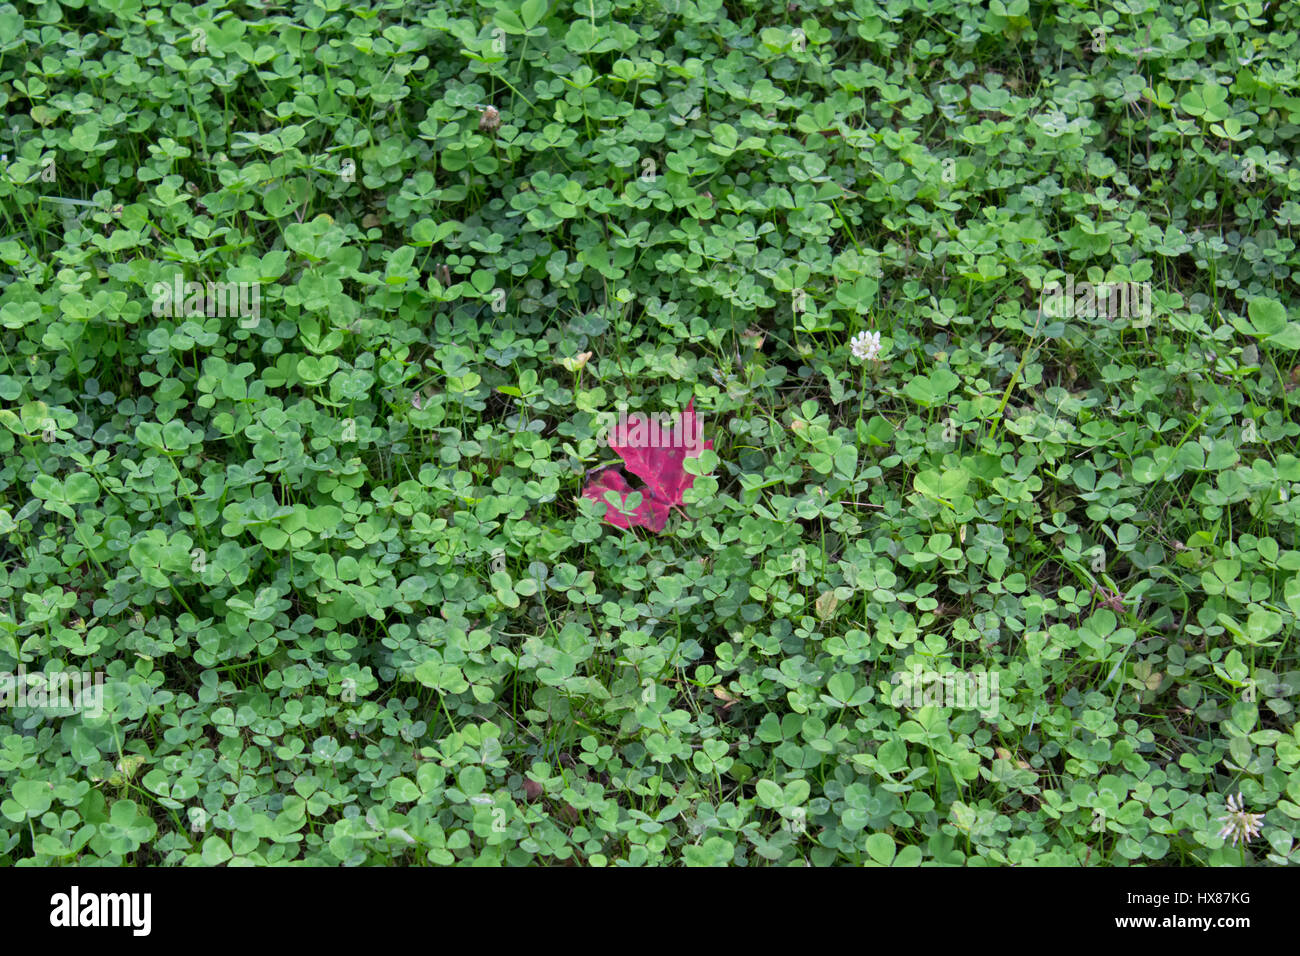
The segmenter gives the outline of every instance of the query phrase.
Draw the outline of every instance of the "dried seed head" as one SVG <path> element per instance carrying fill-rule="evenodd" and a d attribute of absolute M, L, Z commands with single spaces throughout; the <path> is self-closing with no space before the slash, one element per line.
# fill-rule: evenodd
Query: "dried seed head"
<path fill-rule="evenodd" d="M 486 132 L 494 132 L 500 127 L 501 123 L 499 111 L 494 106 L 488 106 L 482 111 L 479 125 L 479 129 Z"/>

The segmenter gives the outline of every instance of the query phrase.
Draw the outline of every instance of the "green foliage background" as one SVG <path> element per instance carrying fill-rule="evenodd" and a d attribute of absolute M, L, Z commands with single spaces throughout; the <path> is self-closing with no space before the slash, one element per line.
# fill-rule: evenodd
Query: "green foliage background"
<path fill-rule="evenodd" d="M 0 97 L 8 162 L 0 178 L 0 669 L 102 671 L 103 715 L 0 710 L 0 862 L 11 864 L 1221 864 L 1297 862 L 1300 792 L 1295 631 L 1300 595 L 1297 423 L 1300 11 L 1292 2 L 857 0 L 842 2 L 168 2 L 56 0 L 0 6 Z M 693 396 L 716 451 L 700 457 L 686 510 L 659 536 L 613 529 L 579 493 L 590 469 L 615 460 L 599 443 L 599 412 L 680 410 Z M 1042 285 L 1066 278 L 1152 283 L 1150 319 L 1043 316 Z M 998 712 L 893 705 L 894 676 L 913 669 L 1000 674 Z M 186 280 L 260 283 L 260 317 L 155 317 L 152 289 L 180 272 Z M 1225 797 L 1240 791 L 1262 834 L 1243 847 L 1218 836 Z M 847 343 L 866 329 L 884 334 L 882 361 L 856 363 Z"/>

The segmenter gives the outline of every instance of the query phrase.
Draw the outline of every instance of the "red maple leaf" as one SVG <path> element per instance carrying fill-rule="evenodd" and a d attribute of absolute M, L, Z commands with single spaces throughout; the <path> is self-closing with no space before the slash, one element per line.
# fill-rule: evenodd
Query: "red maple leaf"
<path fill-rule="evenodd" d="M 606 468 L 596 475 L 583 490 L 583 497 L 606 504 L 605 520 L 619 527 L 643 526 L 657 533 L 666 525 L 670 507 L 683 505 L 683 492 L 693 486 L 693 476 L 684 471 L 683 462 L 688 457 L 698 457 L 703 449 L 713 450 L 713 441 L 703 441 L 702 429 L 694 410 L 693 397 L 686 409 L 677 416 L 676 426 L 665 427 L 645 416 L 634 415 L 614 428 L 609 441 L 610 447 L 623 458 L 625 468 L 645 483 L 641 504 L 627 516 L 610 506 L 604 497 L 606 492 L 615 491 L 622 506 L 633 490 L 618 467 Z"/>

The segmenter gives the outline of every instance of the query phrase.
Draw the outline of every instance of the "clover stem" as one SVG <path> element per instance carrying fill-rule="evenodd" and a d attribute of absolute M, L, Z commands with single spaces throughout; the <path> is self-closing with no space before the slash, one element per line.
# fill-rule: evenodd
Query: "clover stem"
<path fill-rule="evenodd" d="M 1003 414 L 1008 403 L 1010 395 L 1019 380 L 1036 338 L 1038 330 L 1036 326 L 1029 343 L 1022 352 L 1022 357 L 1005 390 L 998 408 L 993 418 L 988 438 L 993 438 L 1000 427 Z"/>
<path fill-rule="evenodd" d="M 73 526 L 78 534 L 79 539 L 86 550 L 87 554 L 95 563 L 99 568 L 105 579 L 105 585 L 109 581 L 111 577 L 104 566 L 93 552 L 91 546 L 84 536 L 84 532 L 80 522 L 74 519 Z"/>
<path fill-rule="evenodd" d="M 193 611 L 175 586 L 169 583 L 169 588 L 170 590 L 190 614 L 193 615 Z"/>
<path fill-rule="evenodd" d="M 201 541 L 205 549 L 209 546 L 204 529 L 204 525 L 200 520 L 193 499 L 189 493 L 182 490 L 181 493 L 190 504 L 195 523 L 195 527 Z M 182 489 L 184 480 L 181 474 L 174 458 L 169 455 L 168 460 L 172 464 L 178 479 L 178 490 Z"/>

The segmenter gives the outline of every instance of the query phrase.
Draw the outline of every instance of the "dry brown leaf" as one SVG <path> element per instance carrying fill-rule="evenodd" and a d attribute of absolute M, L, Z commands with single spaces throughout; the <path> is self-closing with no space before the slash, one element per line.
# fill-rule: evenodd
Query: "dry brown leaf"
<path fill-rule="evenodd" d="M 829 590 L 822 593 L 817 599 L 815 603 L 815 610 L 819 619 L 823 621 L 829 620 L 834 614 L 839 604 L 839 598 L 834 590 Z"/>
<path fill-rule="evenodd" d="M 587 363 L 593 356 L 593 352 L 589 351 L 570 358 L 564 358 L 557 361 L 569 372 L 575 373 L 583 369 Z"/>

